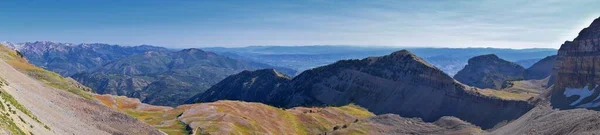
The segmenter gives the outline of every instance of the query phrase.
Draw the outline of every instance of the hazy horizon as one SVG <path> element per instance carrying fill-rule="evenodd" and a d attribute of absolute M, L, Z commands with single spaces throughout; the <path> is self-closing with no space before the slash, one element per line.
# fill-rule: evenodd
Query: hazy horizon
<path fill-rule="evenodd" d="M 177 47 L 171 47 L 163 45 L 141 44 L 134 45 L 118 44 L 98 42 L 75 43 L 71 42 L 49 41 L 37 41 L 15 42 L 3 40 L 0 40 L 0 43 L 7 42 L 15 44 L 31 43 L 36 42 L 49 42 L 69 44 L 75 45 L 86 44 L 105 44 L 109 45 L 130 46 L 138 46 L 147 45 L 151 46 L 162 47 L 170 49 L 182 49 L 197 48 L 201 49 L 206 48 L 238 48 L 261 47 L 319 47 L 323 46 L 336 47 L 355 47 L 378 48 L 397 48 L 401 49 L 406 48 L 440 48 L 457 49 L 480 48 L 503 49 L 512 49 L 516 50 L 529 49 L 551 49 L 556 50 L 559 48 L 543 48 L 539 47 L 525 48 L 513 48 L 491 47 L 468 47 L 470 46 L 462 47 L 455 47 L 433 46 L 403 46 L 381 45 L 258 45 L 236 46 L 214 46 L 192 47 L 185 47 L 181 48 Z"/>
<path fill-rule="evenodd" d="M 59 2 L 53 1 L 9 1 L 0 1 L 0 15 L 7 19 L 0 21 L 0 40 L 13 42 L 50 41 L 72 43 L 102 43 L 132 46 L 145 44 L 173 48 L 238 47 L 253 46 L 344 45 L 374 47 L 396 47 L 475 48 L 484 47 L 517 49 L 530 48 L 551 48 L 556 49 L 565 41 L 573 39 L 582 28 L 587 27 L 592 20 L 600 16 L 600 12 L 595 9 L 600 3 L 592 0 L 572 1 L 391 1 L 337 1 L 331 0 L 283 1 L 186 1 L 182 2 L 148 1 L 123 1 L 97 2 L 68 0 Z"/>

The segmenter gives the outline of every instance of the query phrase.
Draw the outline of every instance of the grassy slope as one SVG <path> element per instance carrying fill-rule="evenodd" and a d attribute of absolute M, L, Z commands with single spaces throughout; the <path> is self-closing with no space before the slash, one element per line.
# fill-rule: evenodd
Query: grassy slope
<path fill-rule="evenodd" d="M 142 104 L 138 100 L 121 96 L 101 95 L 97 95 L 96 98 L 106 105 L 124 112 L 148 123 L 169 134 L 176 135 L 188 134 L 192 132 L 199 134 L 317 134 L 333 130 L 333 127 L 340 126 L 345 123 L 349 123 L 358 119 L 363 119 L 374 115 L 366 110 L 355 105 L 349 105 L 341 107 L 309 108 L 300 107 L 285 110 L 258 103 L 252 103 L 236 101 L 222 101 L 178 106 L 177 108 L 153 106 Z"/>
<path fill-rule="evenodd" d="M 13 103 L 14 99 L 0 88 L 0 98 L 1 98 L 6 101 L 6 106 L 4 103 L 0 102 L 0 129 L 4 129 L 13 134 L 20 135 L 25 135 L 25 134 L 22 129 L 18 127 L 15 120 L 10 117 L 10 115 L 16 115 L 16 111 L 11 108 L 10 104 Z M 0 87 L 8 85 L 5 80 L 0 77 Z M 18 108 L 23 107 L 19 105 L 17 105 L 21 107 L 15 107 L 22 111 L 23 110 Z M 30 113 L 26 113 L 27 115 L 32 114 Z M 7 99 L 9 96 L 11 100 Z"/>
<path fill-rule="evenodd" d="M 59 89 L 65 90 L 80 96 L 88 99 L 92 99 L 92 95 L 88 92 L 89 89 L 75 82 L 71 79 L 62 77 L 56 73 L 42 69 L 31 64 L 25 59 L 17 52 L 8 48 L 0 43 L 0 60 L 3 60 L 12 66 L 16 69 L 34 78 L 39 80 L 52 87 Z M 15 125 L 15 122 L 22 122 L 26 125 L 28 124 L 19 116 L 20 121 L 16 121 L 10 117 L 11 114 L 16 115 L 15 111 L 18 110 L 38 123 L 44 126 L 47 130 L 52 130 L 47 126 L 46 126 L 34 115 L 26 108 L 18 102 L 9 94 L 5 92 L 0 88 L 0 97 L 6 103 L 1 105 L 2 112 L 0 116 L 0 128 L 6 129 L 14 134 L 25 134 L 22 129 Z M 8 85 L 6 81 L 0 77 L 0 87 Z M 12 110 L 11 106 L 16 109 L 16 110 Z"/>

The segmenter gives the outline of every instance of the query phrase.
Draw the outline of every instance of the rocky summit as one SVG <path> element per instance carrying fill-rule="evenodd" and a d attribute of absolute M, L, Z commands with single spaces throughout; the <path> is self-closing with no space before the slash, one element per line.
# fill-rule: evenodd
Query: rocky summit
<path fill-rule="evenodd" d="M 578 36 L 572 41 L 567 41 L 559 48 L 557 59 L 554 65 L 554 71 L 553 76 L 556 77 L 551 99 L 552 106 L 558 108 L 564 109 L 577 108 L 591 108 L 595 110 L 600 110 L 600 91 L 598 87 L 600 83 L 600 18 L 594 20 L 590 26 L 581 30 Z"/>
<path fill-rule="evenodd" d="M 488 54 L 474 57 L 468 60 L 468 64 L 460 71 L 453 78 L 462 83 L 470 86 L 474 86 L 480 88 L 484 88 L 501 89 L 506 85 L 507 81 L 514 80 L 518 80 L 523 79 L 523 73 L 526 71 L 523 67 L 515 63 L 504 60 L 493 54 Z"/>
<path fill-rule="evenodd" d="M 344 60 L 325 66 L 305 71 L 288 82 L 280 85 L 267 95 L 263 96 L 267 104 L 286 107 L 305 106 L 339 106 L 354 103 L 377 114 L 393 113 L 405 117 L 418 117 L 428 122 L 437 120 L 443 116 L 454 116 L 484 128 L 490 128 L 503 121 L 515 119 L 530 109 L 531 105 L 524 101 L 506 100 L 487 96 L 477 93 L 475 89 L 459 83 L 438 69 L 406 50 L 401 50 L 385 56 L 377 57 L 371 57 L 360 60 Z M 217 90 L 213 86 L 215 92 L 229 90 Z M 242 84 L 233 84 L 229 85 L 244 85 Z"/>

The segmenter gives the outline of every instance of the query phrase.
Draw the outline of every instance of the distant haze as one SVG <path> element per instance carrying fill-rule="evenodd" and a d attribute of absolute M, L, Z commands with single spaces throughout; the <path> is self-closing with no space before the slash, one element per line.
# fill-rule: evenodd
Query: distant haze
<path fill-rule="evenodd" d="M 560 1 L 487 0 L 447 1 L 400 1 L 392 0 L 370 1 L 309 0 L 295 1 L 247 1 L 243 0 L 219 1 L 179 1 L 175 2 L 158 0 L 136 1 L 99 1 L 93 2 L 76 0 L 44 1 L 2 0 L 0 4 L 0 40 L 16 42 L 37 41 L 51 41 L 77 43 L 107 43 L 125 45 L 151 44 L 171 48 L 210 47 L 234 47 L 254 45 L 344 45 L 375 46 L 444 47 L 485 47 L 508 48 L 558 48 L 564 41 L 573 39 L 579 31 L 600 15 L 600 3 L 595 0 Z"/>

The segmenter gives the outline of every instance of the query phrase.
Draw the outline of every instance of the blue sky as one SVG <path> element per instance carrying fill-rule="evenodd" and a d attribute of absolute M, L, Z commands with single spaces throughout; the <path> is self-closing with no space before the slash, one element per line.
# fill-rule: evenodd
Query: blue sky
<path fill-rule="evenodd" d="M 572 40 L 580 29 L 584 28 L 595 18 L 600 17 L 600 2 L 593 0 L 559 1 L 509 0 L 489 0 L 459 1 L 455 0 L 425 1 L 419 0 L 411 1 L 389 0 L 378 1 L 372 0 L 309 0 L 302 1 L 282 0 L 238 0 L 193 1 L 113 0 L 100 1 L 89 0 L 1 0 L 0 5 L 0 40 L 15 42 L 36 41 L 40 40 L 76 43 L 105 43 L 129 45 L 149 44 L 177 48 L 219 46 L 278 45 L 337 45 L 439 47 L 478 47 L 529 48 L 534 47 L 557 48 L 566 40 Z"/>

